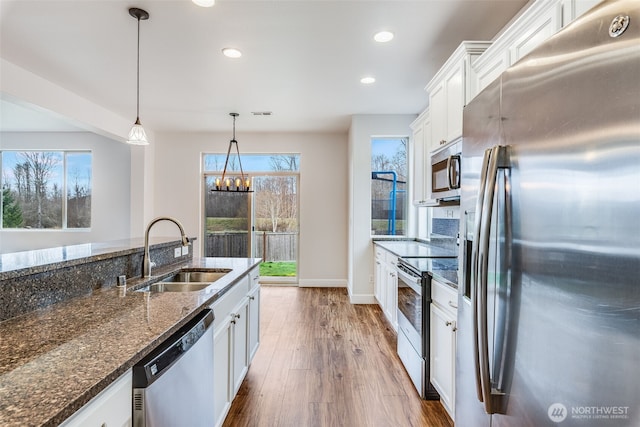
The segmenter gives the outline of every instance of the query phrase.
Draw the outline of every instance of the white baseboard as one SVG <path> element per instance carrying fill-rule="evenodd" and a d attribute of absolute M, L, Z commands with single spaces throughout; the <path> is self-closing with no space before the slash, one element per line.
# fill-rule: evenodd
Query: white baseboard
<path fill-rule="evenodd" d="M 342 279 L 300 279 L 298 283 L 299 287 L 335 287 L 342 288 L 347 287 L 347 281 Z"/>
<path fill-rule="evenodd" d="M 377 304 L 377 302 L 374 295 L 372 294 L 352 294 L 350 290 L 349 291 L 349 297 L 351 304 Z"/>

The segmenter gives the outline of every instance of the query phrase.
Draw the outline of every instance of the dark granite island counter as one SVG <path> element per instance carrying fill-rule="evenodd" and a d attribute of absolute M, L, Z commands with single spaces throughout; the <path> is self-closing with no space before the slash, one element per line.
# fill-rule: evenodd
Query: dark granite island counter
<path fill-rule="evenodd" d="M 259 258 L 200 258 L 156 269 L 152 279 L 130 279 L 125 296 L 114 286 L 94 289 L 91 293 L 53 304 L 0 322 L 0 426 L 52 426 L 60 424 L 141 359 L 180 327 L 230 289 L 259 264 Z M 173 292 L 165 293 L 133 292 L 148 282 L 160 280 L 176 270 L 184 267 L 227 269 L 232 270 L 211 287 L 201 291 L 180 293 Z"/>

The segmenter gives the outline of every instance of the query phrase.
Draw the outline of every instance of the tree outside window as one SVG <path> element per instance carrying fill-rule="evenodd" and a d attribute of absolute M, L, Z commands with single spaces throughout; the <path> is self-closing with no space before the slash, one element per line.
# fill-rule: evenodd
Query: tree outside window
<path fill-rule="evenodd" d="M 91 152 L 35 151 L 2 151 L 2 229 L 44 229 L 89 228 L 91 223 Z"/>

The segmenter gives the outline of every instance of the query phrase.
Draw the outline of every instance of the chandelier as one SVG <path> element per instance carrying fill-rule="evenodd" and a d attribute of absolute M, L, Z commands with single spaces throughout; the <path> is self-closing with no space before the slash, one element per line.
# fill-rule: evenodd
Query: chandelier
<path fill-rule="evenodd" d="M 210 190 L 212 191 L 235 192 L 252 192 L 252 182 L 248 175 L 245 175 L 243 170 L 237 141 L 235 137 L 235 126 L 236 118 L 240 115 L 237 113 L 229 113 L 233 118 L 233 136 L 229 143 L 222 176 L 215 179 L 215 187 Z M 228 177 L 227 174 L 227 169 L 232 148 L 234 145 L 238 160 L 240 172 L 240 176 Z"/>

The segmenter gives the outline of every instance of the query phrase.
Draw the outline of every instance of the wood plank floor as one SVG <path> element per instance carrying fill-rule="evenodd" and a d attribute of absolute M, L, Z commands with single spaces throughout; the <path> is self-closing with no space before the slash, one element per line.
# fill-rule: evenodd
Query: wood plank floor
<path fill-rule="evenodd" d="M 224 426 L 360 427 L 392 427 L 415 426 L 452 427 L 453 423 L 439 402 L 420 399 L 396 354 L 396 336 L 377 305 L 351 305 L 345 288 L 261 287 L 261 340 L 260 347 L 226 419 Z"/>

